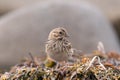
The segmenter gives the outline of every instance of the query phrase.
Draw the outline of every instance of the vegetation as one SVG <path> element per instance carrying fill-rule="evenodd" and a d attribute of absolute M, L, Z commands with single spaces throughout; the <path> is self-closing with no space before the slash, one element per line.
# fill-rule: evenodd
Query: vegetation
<path fill-rule="evenodd" d="M 79 58 L 73 57 L 74 59 L 74 61 L 63 62 L 57 63 L 52 66 L 47 66 L 45 65 L 49 63 L 47 62 L 48 63 L 41 62 L 36 60 L 34 56 L 34 59 L 30 53 L 31 59 L 27 59 L 23 62 L 12 67 L 10 71 L 3 74 L 1 74 L 0 80 L 120 80 L 120 54 L 117 53 L 112 51 L 110 52 L 105 52 L 103 47 L 99 46 L 101 47 L 98 46 L 98 50 L 97 50 L 90 54 L 82 54 Z M 50 61 L 50 64 L 52 64 L 52 61 Z M 53 63 L 55 63 L 54 60 Z"/>

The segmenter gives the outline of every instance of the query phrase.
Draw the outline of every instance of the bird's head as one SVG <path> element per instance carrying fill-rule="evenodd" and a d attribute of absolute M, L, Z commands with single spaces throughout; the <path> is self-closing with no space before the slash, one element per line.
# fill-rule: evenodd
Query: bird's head
<path fill-rule="evenodd" d="M 61 27 L 57 28 L 56 28 L 52 30 L 49 34 L 48 40 L 63 40 L 61 39 L 65 38 L 69 37 L 67 32 L 65 28 Z"/>

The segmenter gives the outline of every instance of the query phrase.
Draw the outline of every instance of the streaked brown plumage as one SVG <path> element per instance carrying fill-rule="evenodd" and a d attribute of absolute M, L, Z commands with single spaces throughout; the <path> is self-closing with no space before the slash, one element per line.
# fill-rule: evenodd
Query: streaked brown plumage
<path fill-rule="evenodd" d="M 53 29 L 49 34 L 48 39 L 48 40 L 45 46 L 47 55 L 47 57 L 54 60 L 59 62 L 62 61 L 67 61 L 69 56 L 68 56 L 72 46 L 68 39 L 68 34 L 65 28 L 61 27 Z"/>

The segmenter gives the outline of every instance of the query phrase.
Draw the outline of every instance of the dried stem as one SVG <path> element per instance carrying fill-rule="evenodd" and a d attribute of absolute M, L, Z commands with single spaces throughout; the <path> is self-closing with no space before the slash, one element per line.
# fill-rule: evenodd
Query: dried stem
<path fill-rule="evenodd" d="M 32 63 L 35 63 L 33 55 L 29 52 L 29 55 L 31 58 Z"/>
<path fill-rule="evenodd" d="M 98 51 L 99 51 L 105 54 L 105 51 L 103 43 L 101 41 L 99 42 L 98 43 L 98 47 L 97 45 Z"/>
<path fill-rule="evenodd" d="M 86 68 L 86 71 L 91 67 L 97 57 L 98 61 L 98 62 L 103 69 L 106 70 L 105 66 L 101 63 L 100 58 L 98 56 L 94 56 L 90 62 L 89 66 Z"/>

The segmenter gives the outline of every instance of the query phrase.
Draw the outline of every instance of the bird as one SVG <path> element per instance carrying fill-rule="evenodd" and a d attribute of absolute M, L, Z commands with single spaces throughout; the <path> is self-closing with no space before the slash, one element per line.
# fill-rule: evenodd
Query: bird
<path fill-rule="evenodd" d="M 68 41 L 69 35 L 67 31 L 64 27 L 57 27 L 59 28 L 55 28 L 52 30 L 51 31 L 49 34 L 48 39 L 45 45 L 45 51 L 47 54 L 47 58 L 56 62 L 63 62 L 68 60 L 69 56 L 69 54 L 71 51 L 72 46 L 69 40 Z"/>

